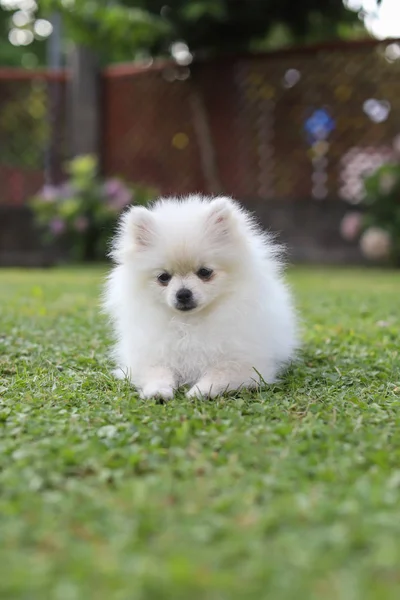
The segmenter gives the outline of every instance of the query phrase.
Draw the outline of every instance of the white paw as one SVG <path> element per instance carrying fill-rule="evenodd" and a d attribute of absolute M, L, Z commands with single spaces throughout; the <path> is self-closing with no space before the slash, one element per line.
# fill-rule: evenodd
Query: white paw
<path fill-rule="evenodd" d="M 166 384 L 158 383 L 152 383 L 144 386 L 140 392 L 140 396 L 142 399 L 159 398 L 166 400 L 172 399 L 174 395 L 174 389 L 170 386 Z"/>
<path fill-rule="evenodd" d="M 201 398 L 203 397 L 201 393 L 199 388 L 196 386 L 191 387 L 186 393 L 186 397 L 189 398 Z"/>
<path fill-rule="evenodd" d="M 117 368 L 112 371 L 112 373 L 115 378 L 120 380 L 129 379 L 127 369 L 125 372 L 124 370 L 120 368 Z"/>
<path fill-rule="evenodd" d="M 220 386 L 210 383 L 202 382 L 197 383 L 187 392 L 186 396 L 189 398 L 196 398 L 201 399 L 214 398 L 219 395 L 224 391 Z"/>

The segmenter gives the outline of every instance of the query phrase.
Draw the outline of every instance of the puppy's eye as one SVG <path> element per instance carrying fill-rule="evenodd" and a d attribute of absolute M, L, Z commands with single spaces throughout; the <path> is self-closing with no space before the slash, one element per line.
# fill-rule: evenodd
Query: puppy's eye
<path fill-rule="evenodd" d="M 203 280 L 207 280 L 210 279 L 213 273 L 213 270 L 209 268 L 203 267 L 202 267 L 196 273 L 199 278 Z"/>
<path fill-rule="evenodd" d="M 157 278 L 158 282 L 163 285 L 167 285 L 171 279 L 172 277 L 168 272 L 164 272 L 160 274 L 159 274 Z"/>

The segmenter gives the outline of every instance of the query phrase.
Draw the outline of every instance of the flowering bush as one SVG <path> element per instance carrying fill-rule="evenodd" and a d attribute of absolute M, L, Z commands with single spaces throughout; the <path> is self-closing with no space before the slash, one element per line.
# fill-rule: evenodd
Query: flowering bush
<path fill-rule="evenodd" d="M 363 214 L 353 211 L 344 216 L 341 225 L 341 233 L 345 240 L 351 241 L 359 238 L 361 251 L 368 259 L 377 261 L 386 260 L 391 260 L 400 265 L 400 164 L 386 164 L 365 179 L 364 185 Z"/>
<path fill-rule="evenodd" d="M 34 213 L 36 221 L 43 233 L 44 242 L 51 243 L 59 239 L 73 260 L 96 260 L 103 259 L 107 252 L 107 245 L 119 214 L 127 205 L 132 203 L 145 205 L 155 197 L 155 191 L 137 186 L 131 187 L 116 178 L 103 181 L 97 177 L 97 160 L 91 156 L 82 156 L 73 159 L 66 168 L 70 179 L 58 186 L 46 185 L 31 201 L 30 205 Z"/>

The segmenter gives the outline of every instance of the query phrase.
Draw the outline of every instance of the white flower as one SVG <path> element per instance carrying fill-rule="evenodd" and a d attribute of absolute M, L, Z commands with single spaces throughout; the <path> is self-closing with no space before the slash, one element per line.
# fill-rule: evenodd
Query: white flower
<path fill-rule="evenodd" d="M 392 191 L 395 184 L 396 183 L 396 179 L 394 175 L 390 173 L 383 173 L 380 177 L 379 184 L 380 192 L 384 194 L 388 194 Z"/>
<path fill-rule="evenodd" d="M 363 234 L 360 240 L 360 247 L 365 257 L 371 260 L 383 260 L 389 258 L 391 251 L 391 238 L 388 232 L 383 229 L 376 227 L 369 227 Z"/>
<path fill-rule="evenodd" d="M 362 219 L 361 213 L 353 211 L 346 214 L 343 218 L 340 225 L 340 232 L 343 238 L 347 241 L 353 241 L 357 237 L 360 232 Z"/>

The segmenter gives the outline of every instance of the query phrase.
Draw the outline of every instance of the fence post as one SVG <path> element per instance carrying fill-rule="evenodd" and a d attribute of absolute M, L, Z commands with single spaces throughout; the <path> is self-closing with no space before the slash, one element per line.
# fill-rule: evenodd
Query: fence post
<path fill-rule="evenodd" d="M 57 80 L 50 79 L 47 85 L 48 101 L 48 105 L 47 109 L 48 115 L 49 137 L 45 154 L 45 163 L 44 167 L 45 175 L 45 180 L 47 184 L 58 184 L 60 179 L 62 168 L 62 162 L 64 158 L 62 154 L 62 134 L 59 129 L 60 117 L 62 110 L 61 99 L 62 101 L 61 88 L 61 83 Z M 60 12 L 53 12 L 50 18 L 50 21 L 53 27 L 53 31 L 47 42 L 47 67 L 53 72 L 59 71 L 62 67 L 63 60 L 62 51 L 62 20 Z"/>
<path fill-rule="evenodd" d="M 201 89 L 193 79 L 190 81 L 191 87 L 191 93 L 190 98 L 194 127 L 197 139 L 204 177 L 208 193 L 213 194 L 218 194 L 223 192 L 222 187 L 218 172 L 215 150 L 208 119 L 207 110 L 202 96 Z"/>
<path fill-rule="evenodd" d="M 99 158 L 100 146 L 100 74 L 98 58 L 93 50 L 85 46 L 74 46 L 69 58 L 71 77 L 70 83 L 69 106 L 70 149 L 73 157 L 84 154 L 92 154 Z"/>

